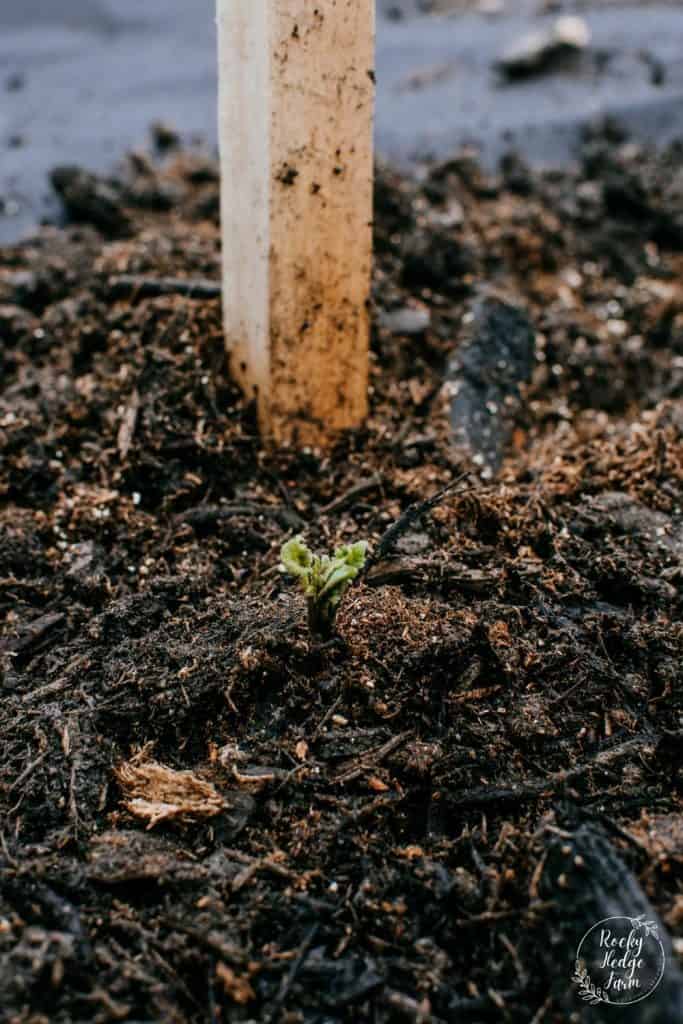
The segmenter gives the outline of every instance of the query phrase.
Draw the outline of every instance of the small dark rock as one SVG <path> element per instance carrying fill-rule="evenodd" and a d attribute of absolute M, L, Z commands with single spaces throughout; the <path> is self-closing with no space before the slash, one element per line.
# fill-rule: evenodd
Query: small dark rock
<path fill-rule="evenodd" d="M 381 165 L 376 170 L 374 186 L 375 231 L 375 250 L 381 253 L 392 250 L 396 247 L 395 238 L 398 233 L 410 230 L 414 222 L 414 214 L 407 190 L 402 187 L 402 179 Z"/>
<path fill-rule="evenodd" d="M 32 308 L 41 291 L 41 284 L 39 276 L 34 271 L 20 270 L 0 278 L 0 303 L 10 305 L 23 306 Z"/>
<path fill-rule="evenodd" d="M 197 220 L 208 220 L 218 224 L 220 213 L 220 195 L 218 190 L 210 190 L 195 203 L 192 209 L 193 218 Z"/>
<path fill-rule="evenodd" d="M 67 215 L 74 221 L 90 223 L 107 235 L 114 236 L 125 236 L 130 234 L 131 224 L 129 217 L 123 206 L 120 189 L 99 177 L 78 167 L 69 165 L 57 167 L 51 172 L 50 179 L 55 190 L 63 202 Z"/>
<path fill-rule="evenodd" d="M 498 69 L 510 79 L 530 76 L 542 73 L 557 65 L 568 56 L 576 56 L 589 46 L 591 35 L 587 23 L 581 18 L 569 16 L 559 17 L 549 29 L 542 29 L 529 33 L 514 41 L 504 52 L 498 61 Z"/>
<path fill-rule="evenodd" d="M 217 163 L 210 159 L 197 158 L 187 169 L 184 174 L 185 179 L 193 185 L 218 184 L 220 180 L 220 176 Z"/>
<path fill-rule="evenodd" d="M 603 185 L 605 203 L 609 212 L 616 217 L 631 217 L 641 219 L 651 216 L 651 208 L 646 187 L 637 172 L 619 168 L 610 173 L 605 179 Z"/>
<path fill-rule="evenodd" d="M 665 64 L 654 54 L 648 50 L 643 50 L 640 54 L 641 59 L 649 72 L 650 83 L 654 86 L 660 87 L 665 83 L 667 76 L 667 70 Z"/>
<path fill-rule="evenodd" d="M 26 310 L 18 306 L 12 305 L 0 305 L 0 343 L 14 342 L 32 332 L 41 325 L 39 320 Z"/>
<path fill-rule="evenodd" d="M 166 151 L 178 147 L 180 143 L 180 136 L 177 130 L 165 122 L 161 121 L 155 121 L 150 128 L 154 144 L 159 151 Z"/>
<path fill-rule="evenodd" d="M 533 327 L 524 313 L 515 307 L 498 299 L 489 297 L 476 300 L 467 329 L 467 338 L 451 362 L 447 376 L 453 391 L 451 418 L 457 443 L 466 449 L 475 463 L 485 468 L 489 475 L 499 468 L 512 428 L 512 416 L 520 402 L 520 386 L 530 381 L 534 364 L 535 336 Z"/>
<path fill-rule="evenodd" d="M 182 194 L 179 189 L 170 185 L 154 181 L 147 183 L 139 183 L 126 190 L 126 199 L 131 205 L 142 209 L 160 212 L 171 210 L 179 203 Z"/>
<path fill-rule="evenodd" d="M 476 271 L 476 260 L 470 248 L 447 232 L 433 230 L 427 234 L 413 236 L 408 243 L 404 252 L 404 263 L 402 277 L 402 283 L 405 287 L 416 290 L 427 288 L 447 294 L 462 289 L 462 278 Z"/>
<path fill-rule="evenodd" d="M 529 166 L 523 158 L 517 152 L 509 152 L 502 157 L 500 168 L 506 187 L 511 191 L 520 195 L 530 195 L 534 189 L 533 175 Z"/>
<path fill-rule="evenodd" d="M 12 73 L 5 79 L 5 87 L 7 92 L 15 92 L 20 91 L 24 88 L 26 83 L 25 76 L 20 73 Z"/>

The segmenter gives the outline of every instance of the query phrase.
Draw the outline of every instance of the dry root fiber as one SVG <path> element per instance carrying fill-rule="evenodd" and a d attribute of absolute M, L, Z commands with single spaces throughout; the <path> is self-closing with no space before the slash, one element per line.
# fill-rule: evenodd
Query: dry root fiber
<path fill-rule="evenodd" d="M 131 760 L 120 765 L 116 770 L 116 777 L 126 796 L 124 806 L 130 814 L 148 822 L 148 830 L 164 821 L 175 820 L 195 821 L 215 816 L 224 808 L 224 801 L 213 785 L 189 771 L 178 771 L 151 760 L 145 760 L 144 751 Z"/>

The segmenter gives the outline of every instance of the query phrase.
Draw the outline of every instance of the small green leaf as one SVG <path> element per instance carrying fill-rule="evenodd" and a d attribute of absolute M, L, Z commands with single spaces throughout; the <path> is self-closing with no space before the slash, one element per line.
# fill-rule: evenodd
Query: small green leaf
<path fill-rule="evenodd" d="M 328 635 L 331 630 L 336 609 L 352 580 L 357 577 L 365 563 L 368 544 L 364 541 L 339 547 L 332 558 L 328 555 L 314 555 L 304 542 L 302 536 L 297 536 L 282 546 L 280 570 L 298 578 L 308 603 L 309 613 L 309 623 L 313 632 Z"/>
<path fill-rule="evenodd" d="M 358 570 L 352 566 L 335 560 L 332 564 L 319 595 L 321 598 L 329 596 L 339 587 L 341 597 L 345 584 L 349 582 L 357 575 Z"/>
<path fill-rule="evenodd" d="M 292 575 L 303 578 L 309 575 L 313 564 L 313 556 L 311 552 L 304 542 L 302 536 L 298 536 L 284 544 L 281 550 L 281 568 Z"/>
<path fill-rule="evenodd" d="M 368 545 L 368 541 L 359 541 L 347 548 L 346 561 L 348 565 L 356 567 L 360 571 L 365 564 Z"/>

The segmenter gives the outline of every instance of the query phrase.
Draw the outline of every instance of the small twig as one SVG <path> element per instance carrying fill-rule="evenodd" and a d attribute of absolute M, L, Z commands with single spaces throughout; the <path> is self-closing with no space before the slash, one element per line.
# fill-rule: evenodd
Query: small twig
<path fill-rule="evenodd" d="M 294 778 L 297 774 L 303 770 L 309 769 L 315 766 L 315 762 L 305 760 L 295 765 L 291 770 L 290 770 L 281 776 L 275 776 L 280 778 L 280 783 L 273 789 L 273 794 L 279 793 L 282 789 L 288 785 L 292 778 Z"/>
<path fill-rule="evenodd" d="M 7 651 L 18 655 L 38 642 L 54 627 L 61 624 L 65 619 L 65 614 L 61 612 L 45 613 L 22 627 L 21 635 L 14 639 L 7 639 L 0 642 L 0 652 Z"/>
<path fill-rule="evenodd" d="M 585 683 L 585 677 L 580 677 L 577 681 L 561 694 L 549 702 L 548 706 L 552 707 L 565 701 L 581 686 Z"/>
<path fill-rule="evenodd" d="M 498 1015 L 496 1019 L 500 1019 L 501 1008 L 505 1007 L 506 1003 L 510 1003 L 520 999 L 524 996 L 525 990 L 517 990 L 495 991 L 489 987 L 487 992 L 474 998 L 463 998 L 455 996 L 450 999 L 448 1007 L 452 1020 L 461 1020 L 468 1019 L 474 1015 L 485 1012 L 489 1018 L 492 1006 L 496 1008 Z"/>
<path fill-rule="evenodd" d="M 260 870 L 268 871 L 289 881 L 295 877 L 294 873 L 276 861 L 277 852 L 263 858 L 253 858 L 238 855 L 238 851 L 224 851 L 237 861 L 246 864 L 245 868 L 232 879 L 231 886 L 233 892 L 237 892 L 252 880 Z"/>
<path fill-rule="evenodd" d="M 3 830 L 0 831 L 0 844 L 6 861 L 12 869 L 19 869 L 19 864 L 10 853 Z"/>
<path fill-rule="evenodd" d="M 520 917 L 526 919 L 538 912 L 550 910 L 556 905 L 552 899 L 531 904 L 526 908 L 518 908 L 502 911 L 487 911 L 472 917 L 455 919 L 454 926 L 461 929 L 496 923 L 500 921 L 513 919 Z"/>
<path fill-rule="evenodd" d="M 373 476 L 365 480 L 360 481 L 334 500 L 320 509 L 321 513 L 328 514 L 339 511 L 349 506 L 358 498 L 378 489 L 382 486 L 383 480 L 379 474 L 374 474 Z"/>
<path fill-rule="evenodd" d="M 119 428 L 117 438 L 117 446 L 121 460 L 125 460 L 130 450 L 137 423 L 140 406 L 140 396 L 137 388 L 134 388 L 129 402 L 124 411 Z"/>
<path fill-rule="evenodd" d="M 211 962 L 208 972 L 207 977 L 208 999 L 211 1024 L 220 1024 L 221 1014 L 216 1001 L 215 992 L 213 982 L 214 966 Z"/>
<path fill-rule="evenodd" d="M 395 585 L 407 582 L 426 584 L 430 583 L 458 588 L 461 592 L 476 594 L 485 593 L 501 583 L 502 571 L 494 569 L 489 571 L 480 570 L 427 558 L 395 558 L 383 559 L 382 564 L 376 567 L 366 578 L 366 584 L 373 586 Z"/>
<path fill-rule="evenodd" d="M 654 746 L 655 738 L 647 733 L 629 739 L 620 744 L 598 751 L 592 759 L 573 768 L 560 770 L 547 776 L 547 778 L 501 788 L 484 787 L 454 797 L 453 802 L 459 810 L 487 806 L 495 804 L 516 804 L 549 796 L 562 786 L 575 781 L 595 769 L 603 769 L 627 755 Z"/>
<path fill-rule="evenodd" d="M 434 1017 L 427 996 L 419 1003 L 413 998 L 398 991 L 391 990 L 384 992 L 383 1002 L 394 1013 L 412 1024 L 441 1024 L 441 1018 Z"/>
<path fill-rule="evenodd" d="M 340 693 L 339 695 L 326 711 L 314 731 L 310 742 L 315 742 L 318 738 L 322 730 L 327 722 L 334 713 L 336 709 L 339 705 L 342 699 L 343 693 Z"/>
<path fill-rule="evenodd" d="M 18 777 L 10 786 L 8 792 L 10 793 L 20 788 L 21 786 L 40 765 L 45 759 L 47 757 L 48 751 L 43 751 L 37 758 L 26 767 Z"/>
<path fill-rule="evenodd" d="M 121 275 L 109 278 L 108 282 L 109 294 L 114 299 L 127 297 L 144 298 L 177 295 L 199 299 L 211 299 L 221 297 L 221 283 L 202 278 L 189 279 L 144 277 L 136 275 Z"/>
<path fill-rule="evenodd" d="M 355 762 L 342 769 L 331 781 L 336 784 L 346 783 L 354 780 L 377 765 L 386 757 L 404 743 L 413 733 L 409 730 L 393 737 L 381 746 L 365 753 Z"/>
<path fill-rule="evenodd" d="M 374 798 L 359 808 L 352 811 L 337 822 L 331 832 L 331 836 L 336 836 L 346 829 L 374 815 L 376 811 L 395 805 L 401 798 L 395 795 L 383 795 Z"/>
<path fill-rule="evenodd" d="M 390 525 L 381 538 L 373 553 L 366 562 L 364 571 L 361 576 L 365 575 L 371 567 L 388 555 L 402 535 L 408 531 L 413 524 L 425 514 L 444 500 L 464 480 L 468 477 L 470 473 L 464 473 L 434 495 L 426 500 L 410 505 L 396 521 Z"/>
<path fill-rule="evenodd" d="M 309 953 L 311 947 L 319 928 L 319 924 L 315 923 L 308 931 L 286 976 L 283 980 L 267 1020 L 273 1022 L 284 1005 L 290 990 Z"/>
<path fill-rule="evenodd" d="M 521 987 L 525 987 L 528 983 L 528 977 L 520 958 L 518 950 L 508 937 L 504 932 L 499 932 L 499 939 L 510 955 L 515 965 Z"/>
<path fill-rule="evenodd" d="M 71 685 L 76 670 L 86 665 L 88 660 L 86 655 L 80 655 L 73 659 L 67 667 L 66 671 L 71 674 L 61 676 L 57 679 L 40 687 L 30 691 L 22 697 L 22 702 L 28 704 L 40 701 L 47 697 L 53 697 Z"/>
<path fill-rule="evenodd" d="M 197 944 L 224 961 L 242 969 L 246 968 L 248 964 L 248 955 L 242 948 L 232 944 L 220 933 L 211 931 L 207 932 L 187 924 L 185 920 L 170 916 L 164 916 L 162 920 L 168 927 L 179 931 L 193 939 Z M 236 851 L 230 851 L 232 855 Z"/>
<path fill-rule="evenodd" d="M 530 1024 L 541 1024 L 552 1004 L 553 996 L 549 995 L 531 1020 Z"/>
<path fill-rule="evenodd" d="M 209 505 L 192 508 L 178 514 L 175 521 L 179 523 L 187 523 L 194 528 L 208 528 L 222 521 L 235 517 L 256 518 L 263 517 L 276 519 L 286 528 L 300 528 L 304 525 L 302 519 L 294 509 L 280 505 L 259 504 L 245 502 L 220 505 Z"/>

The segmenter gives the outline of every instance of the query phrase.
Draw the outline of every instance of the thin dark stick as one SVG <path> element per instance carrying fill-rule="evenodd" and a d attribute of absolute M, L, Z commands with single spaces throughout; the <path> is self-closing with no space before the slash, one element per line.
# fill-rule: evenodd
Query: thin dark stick
<path fill-rule="evenodd" d="M 388 555 L 402 535 L 419 519 L 442 501 L 464 480 L 468 477 L 470 473 L 464 473 L 432 497 L 420 502 L 412 504 L 384 533 L 371 557 L 367 561 L 363 572 L 364 576 L 369 569 Z"/>
<path fill-rule="evenodd" d="M 268 1022 L 274 1022 L 278 1014 L 284 1005 L 286 999 L 298 973 L 303 965 L 308 955 L 311 946 L 319 928 L 319 924 L 315 923 L 311 928 L 305 937 L 299 949 L 296 957 L 287 975 L 283 980 L 268 1018 Z"/>
<path fill-rule="evenodd" d="M 354 503 L 355 500 L 375 490 L 379 489 L 382 485 L 382 477 L 378 474 L 374 474 L 373 476 L 365 480 L 360 481 L 340 496 L 321 508 L 321 512 L 327 514 L 341 510 Z"/>
<path fill-rule="evenodd" d="M 158 278 L 133 275 L 120 275 L 108 279 L 109 296 L 114 299 L 128 297 L 146 298 L 173 295 L 178 295 L 200 299 L 210 299 L 221 297 L 221 283 L 202 278 L 189 279 L 171 278 Z"/>
<path fill-rule="evenodd" d="M 264 517 L 277 519 L 285 528 L 300 528 L 304 525 L 303 521 L 296 511 L 290 507 L 245 502 L 220 505 L 209 505 L 192 508 L 178 514 L 175 521 L 179 523 L 187 523 L 195 528 L 209 528 L 220 522 L 228 520 L 234 517 L 246 517 L 253 518 Z"/>

